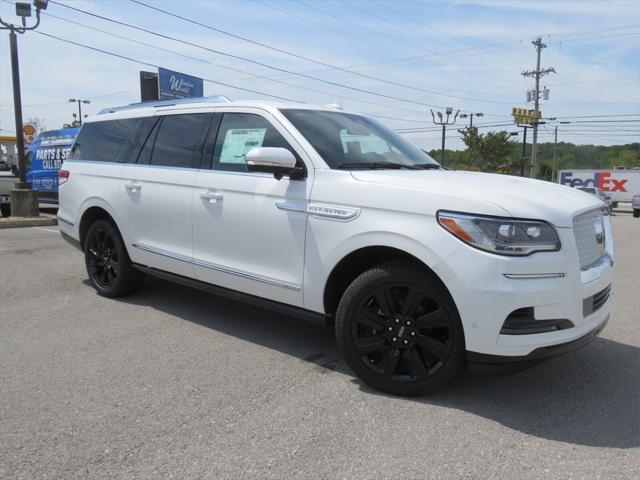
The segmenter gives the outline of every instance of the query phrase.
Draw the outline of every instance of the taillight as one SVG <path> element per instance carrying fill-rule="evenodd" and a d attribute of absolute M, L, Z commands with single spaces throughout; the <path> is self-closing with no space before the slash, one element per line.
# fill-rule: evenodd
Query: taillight
<path fill-rule="evenodd" d="M 69 179 L 70 173 L 68 170 L 59 170 L 58 173 L 58 185 L 61 185 L 65 183 Z"/>

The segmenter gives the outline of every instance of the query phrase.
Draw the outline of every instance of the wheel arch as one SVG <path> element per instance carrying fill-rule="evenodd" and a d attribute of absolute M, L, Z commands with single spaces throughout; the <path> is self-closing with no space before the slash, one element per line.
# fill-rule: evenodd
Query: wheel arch
<path fill-rule="evenodd" d="M 98 204 L 90 204 L 85 206 L 80 217 L 78 224 L 78 232 L 80 245 L 84 250 L 84 243 L 88 230 L 92 223 L 101 218 L 107 219 L 113 223 L 122 236 L 122 234 L 115 219 L 110 207 L 101 202 Z"/>
<path fill-rule="evenodd" d="M 325 313 L 330 317 L 334 316 L 343 293 L 353 280 L 367 270 L 381 264 L 391 262 L 401 262 L 414 265 L 419 269 L 428 273 L 441 284 L 450 297 L 454 306 L 456 305 L 452 295 L 449 289 L 437 273 L 424 261 L 414 253 L 407 249 L 383 244 L 376 244 L 357 248 L 344 255 L 333 267 L 325 282 L 322 299 Z"/>

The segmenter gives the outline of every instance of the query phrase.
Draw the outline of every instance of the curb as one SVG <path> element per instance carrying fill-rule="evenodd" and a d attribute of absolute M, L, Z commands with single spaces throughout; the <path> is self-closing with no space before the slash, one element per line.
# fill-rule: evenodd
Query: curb
<path fill-rule="evenodd" d="M 31 227 L 36 226 L 53 226 L 59 224 L 56 217 L 43 216 L 41 217 L 14 217 L 0 218 L 0 229 L 9 228 Z"/>

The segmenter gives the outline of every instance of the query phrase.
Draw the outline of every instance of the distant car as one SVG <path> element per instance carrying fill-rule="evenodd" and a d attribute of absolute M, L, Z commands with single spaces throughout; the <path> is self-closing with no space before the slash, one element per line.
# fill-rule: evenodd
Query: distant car
<path fill-rule="evenodd" d="M 0 161 L 0 171 L 9 171 L 10 169 L 10 167 L 4 162 Z"/>
<path fill-rule="evenodd" d="M 601 190 L 597 188 L 593 187 L 577 187 L 577 189 L 594 195 L 604 202 L 607 207 L 610 215 L 613 209 L 613 203 L 610 196 Z"/>
<path fill-rule="evenodd" d="M 635 195 L 632 200 L 632 202 L 633 216 L 636 218 L 640 217 L 640 195 Z"/>

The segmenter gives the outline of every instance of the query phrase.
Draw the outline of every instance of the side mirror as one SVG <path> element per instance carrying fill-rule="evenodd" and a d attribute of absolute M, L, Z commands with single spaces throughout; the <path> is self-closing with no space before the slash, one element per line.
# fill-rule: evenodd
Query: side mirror
<path fill-rule="evenodd" d="M 260 147 L 249 150 L 245 157 L 245 162 L 249 172 L 257 172 L 272 173 L 276 179 L 280 180 L 284 175 L 288 175 L 292 178 L 301 178 L 303 173 L 302 169 L 296 166 L 296 159 L 290 151 L 284 148 L 270 147 Z"/>

